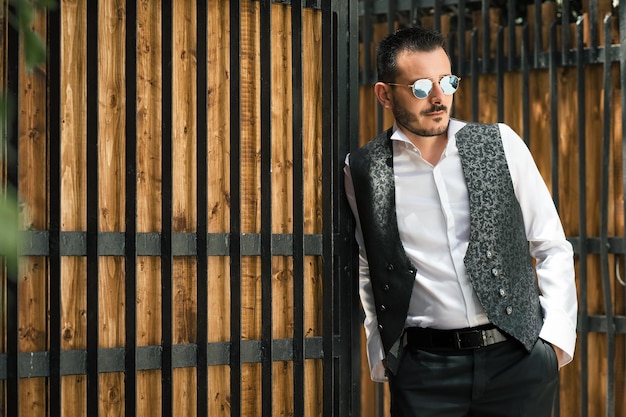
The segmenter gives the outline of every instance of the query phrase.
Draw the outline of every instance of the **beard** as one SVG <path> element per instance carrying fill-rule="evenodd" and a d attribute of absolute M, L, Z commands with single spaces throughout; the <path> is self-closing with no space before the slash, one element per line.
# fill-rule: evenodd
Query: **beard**
<path fill-rule="evenodd" d="M 418 116 L 408 111 L 405 107 L 401 106 L 396 102 L 393 109 L 393 112 L 396 122 L 414 135 L 427 137 L 432 136 L 438 136 L 444 134 L 447 130 L 449 121 L 443 125 L 426 128 L 420 125 Z M 447 111 L 447 107 L 442 105 L 433 105 L 432 107 L 423 111 L 422 114 L 424 114 L 439 111 Z M 442 116 L 439 120 L 443 120 Z"/>

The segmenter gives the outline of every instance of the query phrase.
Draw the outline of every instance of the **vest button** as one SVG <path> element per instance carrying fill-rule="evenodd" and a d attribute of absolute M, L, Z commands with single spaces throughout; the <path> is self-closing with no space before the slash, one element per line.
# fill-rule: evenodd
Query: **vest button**
<path fill-rule="evenodd" d="M 381 324 L 379 324 L 378 327 L 379 330 L 383 330 L 383 325 Z"/>
<path fill-rule="evenodd" d="M 506 313 L 507 315 L 511 315 L 513 311 L 513 308 L 511 306 L 507 306 L 506 309 Z"/>
<path fill-rule="evenodd" d="M 390 286 L 388 284 L 384 284 L 383 286 L 383 290 L 385 291 L 389 291 L 390 290 Z"/>
<path fill-rule="evenodd" d="M 385 305 L 381 305 L 380 307 L 380 311 L 382 312 L 386 311 L 387 307 Z"/>
<path fill-rule="evenodd" d="M 393 271 L 394 267 L 393 264 L 388 264 L 387 266 L 387 270 L 389 271 Z"/>
<path fill-rule="evenodd" d="M 500 296 L 502 297 L 506 296 L 506 292 L 505 289 L 501 288 L 500 287 L 499 292 L 498 290 Z"/>
<path fill-rule="evenodd" d="M 488 259 L 492 259 L 493 257 L 493 252 L 491 250 L 487 250 L 486 255 L 486 256 Z"/>
<path fill-rule="evenodd" d="M 492 275 L 497 277 L 498 276 L 500 275 L 500 271 L 496 268 L 493 268 L 491 272 L 492 272 Z"/>

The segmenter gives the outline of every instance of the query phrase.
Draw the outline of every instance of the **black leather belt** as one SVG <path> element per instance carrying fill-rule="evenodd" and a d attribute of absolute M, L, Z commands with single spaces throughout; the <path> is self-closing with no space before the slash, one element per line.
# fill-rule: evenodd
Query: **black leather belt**
<path fill-rule="evenodd" d="M 407 328 L 403 339 L 404 345 L 416 349 L 434 349 L 457 350 L 476 349 L 503 342 L 508 340 L 507 336 L 493 325 L 472 328 L 455 330 L 443 330 L 413 327 Z"/>

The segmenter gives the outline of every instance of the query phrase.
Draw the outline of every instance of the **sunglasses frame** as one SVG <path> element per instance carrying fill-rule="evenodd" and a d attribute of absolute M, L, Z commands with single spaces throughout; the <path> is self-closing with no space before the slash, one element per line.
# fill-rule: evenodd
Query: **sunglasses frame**
<path fill-rule="evenodd" d="M 407 85 L 406 84 L 390 83 L 384 83 L 393 86 L 403 86 L 411 88 L 413 95 L 418 99 L 425 99 L 432 93 L 434 82 L 436 79 L 441 88 L 441 81 L 446 77 L 452 77 L 456 78 L 456 82 L 457 86 L 453 92 L 447 93 L 442 89 L 446 95 L 451 95 L 455 93 L 458 89 L 458 85 L 461 79 L 459 76 L 452 74 L 447 74 L 436 77 L 427 77 L 418 79 L 411 84 Z M 415 84 L 423 80 L 427 80 L 431 82 L 430 90 L 428 92 L 425 97 L 418 97 L 415 93 L 416 89 L 415 88 Z"/>

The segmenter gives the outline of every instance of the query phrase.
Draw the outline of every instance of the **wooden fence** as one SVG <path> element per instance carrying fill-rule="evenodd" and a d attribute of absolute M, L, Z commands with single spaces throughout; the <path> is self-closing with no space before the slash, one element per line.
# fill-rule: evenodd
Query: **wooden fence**
<path fill-rule="evenodd" d="M 2 87 L 14 92 L 17 114 L 4 151 L 17 156 L 17 164 L 3 158 L 2 181 L 15 184 L 20 196 L 20 228 L 25 231 L 16 274 L 0 269 L 0 334 L 0 416 L 221 416 L 346 415 L 358 406 L 358 392 L 350 388 L 359 371 L 351 361 L 358 303 L 348 281 L 335 278 L 350 266 L 351 239 L 338 240 L 351 225 L 341 211 L 339 177 L 351 134 L 356 143 L 358 127 L 348 116 L 357 103 L 356 66 L 342 64 L 349 60 L 348 40 L 356 38 L 356 8 L 347 1 L 187 1 L 82 0 L 58 2 L 57 9 L 38 14 L 33 27 L 48 43 L 48 63 L 32 72 L 25 72 L 18 33 L 7 23 L 14 6 L 2 1 L 0 46 Z"/>
<path fill-rule="evenodd" d="M 373 91 L 374 46 L 378 40 L 399 26 L 415 24 L 438 28 L 449 37 L 454 71 L 462 77 L 460 89 L 455 95 L 454 115 L 459 119 L 507 123 L 526 140 L 555 199 L 568 237 L 575 247 L 579 301 L 579 335 L 574 362 L 562 370 L 560 402 L 556 416 L 626 416 L 626 315 L 624 197 L 626 166 L 624 119 L 626 69 L 626 6 L 614 7 L 607 1 L 583 1 L 581 11 L 569 10 L 570 2 L 516 2 L 500 2 L 501 7 L 490 7 L 490 1 L 427 2 L 364 1 L 362 5 L 362 31 L 372 28 L 368 34 L 362 34 L 361 67 L 364 80 L 361 90 L 361 142 L 367 141 L 392 124 L 392 116 L 377 105 Z M 387 388 L 363 379 L 363 417 L 389 415 Z M 578 12 L 577 20 L 569 17 Z"/>

